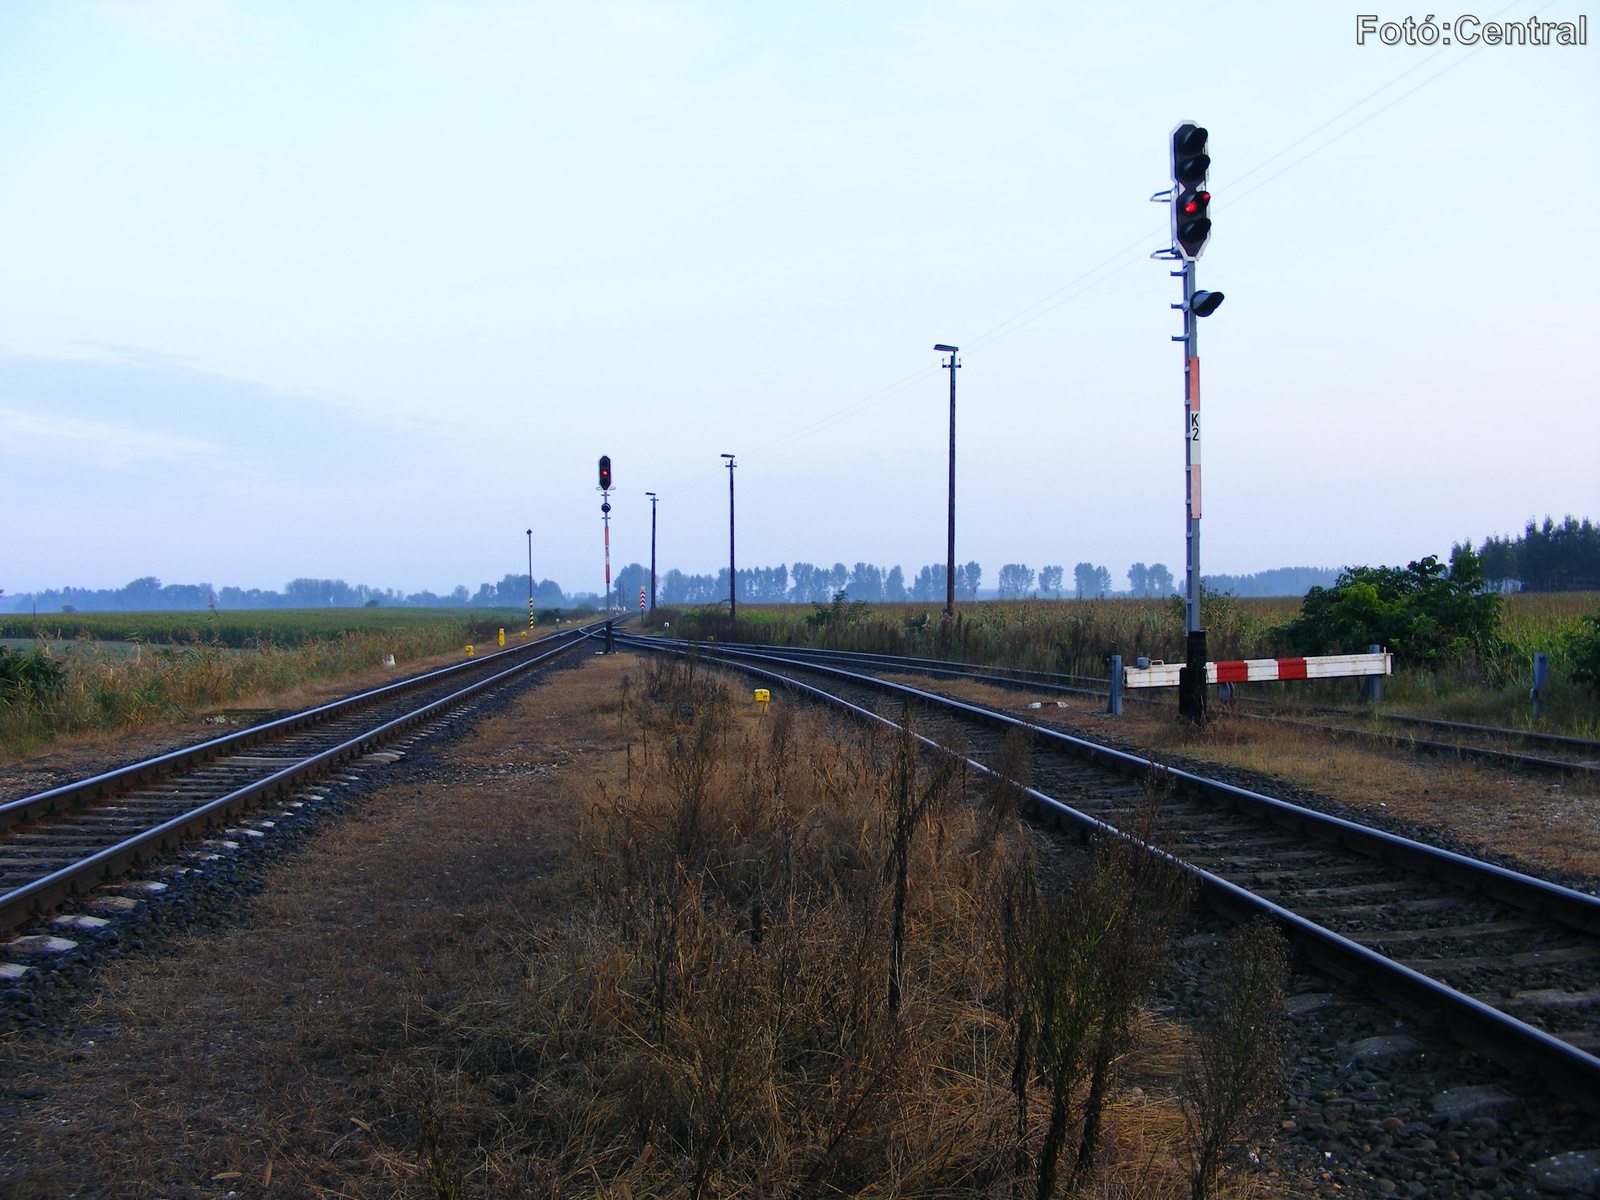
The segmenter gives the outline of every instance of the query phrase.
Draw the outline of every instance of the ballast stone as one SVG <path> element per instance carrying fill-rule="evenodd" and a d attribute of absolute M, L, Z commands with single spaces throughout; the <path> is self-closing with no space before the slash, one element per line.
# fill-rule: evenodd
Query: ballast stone
<path fill-rule="evenodd" d="M 1521 1107 L 1521 1100 L 1492 1085 L 1462 1087 L 1441 1092 L 1432 1100 L 1435 1116 L 1446 1126 L 1463 1126 L 1475 1119 L 1484 1117 L 1493 1118 L 1512 1112 Z"/>
<path fill-rule="evenodd" d="M 1374 1036 L 1355 1042 L 1350 1049 L 1352 1061 L 1363 1062 L 1387 1061 L 1419 1054 L 1424 1047 L 1416 1039 L 1404 1034 Z"/>
<path fill-rule="evenodd" d="M 1600 1150 L 1585 1150 L 1556 1155 L 1532 1164 L 1530 1171 L 1538 1190 L 1549 1193 L 1583 1196 L 1600 1196 Z"/>

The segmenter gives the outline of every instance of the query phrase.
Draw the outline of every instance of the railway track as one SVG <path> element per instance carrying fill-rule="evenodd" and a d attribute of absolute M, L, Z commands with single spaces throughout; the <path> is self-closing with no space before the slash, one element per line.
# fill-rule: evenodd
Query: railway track
<path fill-rule="evenodd" d="M 767 648 L 698 645 L 693 650 L 718 663 L 869 720 L 894 724 L 878 711 L 885 701 L 914 704 L 918 731 L 929 745 L 958 744 L 976 769 L 986 770 L 1010 729 L 1027 728 L 1036 743 L 1029 807 L 1039 819 L 1079 833 L 1116 832 L 1141 802 L 1152 777 L 1173 789 L 1163 807 L 1174 841 L 1170 848 L 1197 875 L 1204 898 L 1229 918 L 1270 915 L 1320 969 L 1417 1019 L 1447 1031 L 1456 1041 L 1600 1117 L 1600 945 L 1599 897 L 1150 760 L 1005 713 L 877 677 L 827 658 Z M 689 643 L 627 635 L 622 644 L 652 652 L 690 653 Z M 873 655 L 874 670 L 886 673 L 923 672 L 923 665 Z"/>
<path fill-rule="evenodd" d="M 1440 736 L 1454 736 L 1454 741 L 1367 729 L 1278 713 L 1237 712 L 1243 719 L 1269 721 L 1403 750 L 1449 756 L 1540 772 L 1600 778 L 1600 741 L 1397 714 L 1383 714 L 1382 721 L 1440 732 Z M 878 653 L 767 646 L 750 643 L 716 643 L 730 650 L 770 653 L 801 661 L 812 661 L 869 671 L 924 675 L 937 679 L 966 679 L 994 685 L 1022 687 L 1051 694 L 1104 697 L 1109 695 L 1109 682 L 1101 678 Z M 1483 742 L 1522 742 L 1543 751 L 1534 755 Z M 1124 692 L 1124 703 L 1170 703 L 1165 699 Z M 1311 712 L 1353 717 L 1341 710 L 1317 708 Z M 1235 698 L 1232 704 L 1256 703 Z"/>
<path fill-rule="evenodd" d="M 432 671 L 89 778 L 0 805 L 0 929 L 11 930 L 155 858 L 182 849 L 203 859 L 237 847 L 240 840 L 263 836 L 273 819 L 242 820 L 244 812 L 287 797 L 352 760 L 392 761 L 400 755 L 380 748 L 408 737 L 487 692 L 586 644 L 586 634 L 604 622 L 553 634 L 533 642 Z M 105 918 L 83 913 L 62 919 L 67 928 L 103 926 Z M 43 935 L 10 944 L 19 953 L 52 948 Z M 0 964 L 0 972 L 13 977 L 23 969 L 18 964 Z"/>

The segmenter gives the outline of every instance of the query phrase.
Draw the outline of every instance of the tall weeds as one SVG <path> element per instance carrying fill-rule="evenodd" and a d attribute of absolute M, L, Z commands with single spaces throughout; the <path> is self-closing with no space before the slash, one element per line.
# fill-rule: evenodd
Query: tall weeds
<path fill-rule="evenodd" d="M 1059 1193 L 1057 1163 L 1076 1137 L 1072 1189 L 1175 1199 L 1189 1187 L 1179 1154 L 1120 1170 L 1128 1118 L 1114 1115 L 1117 1070 L 1137 1049 L 1141 1010 L 1188 892 L 1169 864 L 1119 838 L 1097 843 L 1065 880 L 1035 881 L 1035 850 L 1018 818 L 1027 772 L 1027 738 L 1012 738 L 982 789 L 969 789 L 960 760 L 921 751 L 904 712 L 900 733 L 873 732 L 776 707 L 760 720 L 739 711 L 724 683 L 690 661 L 653 660 L 624 695 L 629 733 L 627 784 L 592 781 L 571 843 L 559 848 L 572 867 L 523 926 L 502 931 L 526 961 L 526 987 L 511 1005 L 471 1007 L 457 1055 L 439 1068 L 490 1078 L 515 1096 L 492 1137 L 477 1135 L 483 1178 L 531 1178 L 566 1195 L 683 1197 L 863 1194 L 1048 1197 Z M 1178 1147 L 1184 1123 L 1174 1101 L 1143 1108 L 1139 1135 Z"/>
<path fill-rule="evenodd" d="M 1231 931 L 1213 985 L 1213 1010 L 1202 1026 L 1185 1088 L 1185 1110 L 1192 1162 L 1192 1200 L 1204 1200 L 1213 1195 L 1226 1153 L 1271 1112 L 1282 1088 L 1285 1069 L 1287 945 L 1274 924 L 1261 916 Z"/>

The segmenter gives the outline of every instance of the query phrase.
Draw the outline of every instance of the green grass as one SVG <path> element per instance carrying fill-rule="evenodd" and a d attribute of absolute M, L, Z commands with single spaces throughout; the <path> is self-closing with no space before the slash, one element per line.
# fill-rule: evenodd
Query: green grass
<path fill-rule="evenodd" d="M 246 612 L 55 614 L 39 618 L 38 645 L 66 668 L 61 690 L 42 702 L 20 694 L 0 695 L 0 760 L 33 752 L 64 735 L 128 729 L 189 718 L 210 708 L 253 698 L 266 698 L 304 684 L 335 679 L 379 667 L 385 655 L 394 655 L 397 667 L 477 643 L 491 648 L 501 627 L 512 640 L 527 627 L 525 610 L 399 609 L 279 610 Z M 32 617 L 10 617 L 0 627 L 0 636 L 17 637 L 19 621 L 31 632 Z"/>
<path fill-rule="evenodd" d="M 91 613 L 10 614 L 0 617 L 0 638 L 26 638 L 50 641 L 77 640 L 141 643 L 152 645 L 192 645 L 213 644 L 242 649 L 264 645 L 293 646 L 345 636 L 393 633 L 410 630 L 451 628 L 460 632 L 463 641 L 490 636 L 501 626 L 513 632 L 526 627 L 527 610 L 511 609 L 412 608 L 396 607 L 123 613 L 119 612 Z"/>

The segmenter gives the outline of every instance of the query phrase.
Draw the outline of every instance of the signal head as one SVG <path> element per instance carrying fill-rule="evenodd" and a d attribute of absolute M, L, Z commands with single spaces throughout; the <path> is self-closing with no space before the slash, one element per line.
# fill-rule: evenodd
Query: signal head
<path fill-rule="evenodd" d="M 603 454 L 599 460 L 599 485 L 602 491 L 609 490 L 612 486 L 612 470 L 610 457 Z"/>
<path fill-rule="evenodd" d="M 1202 184 L 1209 170 L 1210 160 L 1207 150 L 1208 130 L 1186 122 L 1178 126 L 1173 132 L 1171 142 L 1171 158 L 1172 178 L 1180 184 Z"/>
<path fill-rule="evenodd" d="M 1199 317 L 1206 317 L 1214 313 L 1224 300 L 1223 292 L 1201 290 L 1195 292 L 1191 304 L 1192 311 Z"/>
<path fill-rule="evenodd" d="M 1191 261 L 1199 257 L 1208 241 L 1213 226 L 1208 214 L 1211 195 L 1201 187 L 1180 187 L 1174 189 L 1171 219 L 1173 244 L 1183 259 Z"/>

